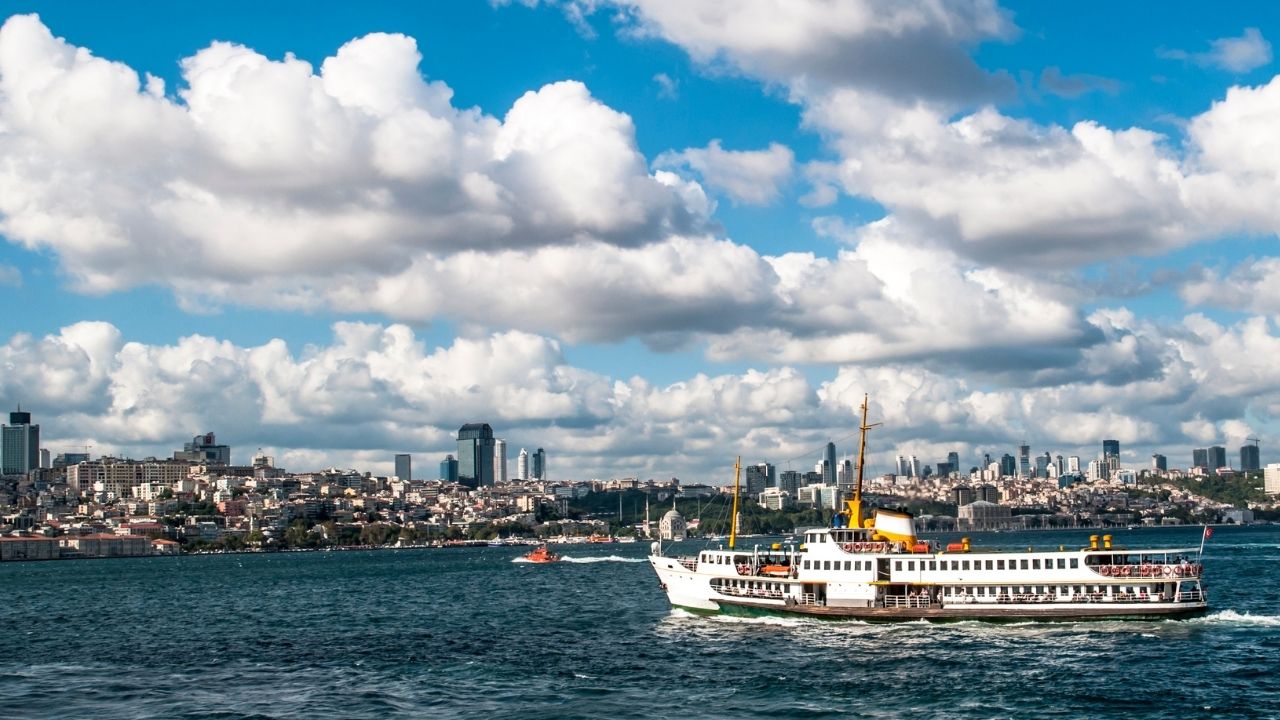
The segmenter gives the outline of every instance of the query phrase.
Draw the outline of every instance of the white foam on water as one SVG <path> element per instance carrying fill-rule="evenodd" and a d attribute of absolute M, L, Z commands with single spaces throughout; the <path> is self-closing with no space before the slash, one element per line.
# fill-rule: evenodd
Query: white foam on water
<path fill-rule="evenodd" d="M 1242 613 L 1229 609 L 1214 613 L 1192 621 L 1209 624 L 1228 624 L 1262 626 L 1280 626 L 1280 616 L 1270 615 L 1254 615 L 1250 613 Z"/>
<path fill-rule="evenodd" d="M 569 556 L 562 556 L 560 561 L 571 563 L 588 563 L 611 562 L 634 563 L 643 563 L 648 561 L 643 558 L 628 558 L 616 555 L 609 555 L 611 556 L 577 558 Z"/>

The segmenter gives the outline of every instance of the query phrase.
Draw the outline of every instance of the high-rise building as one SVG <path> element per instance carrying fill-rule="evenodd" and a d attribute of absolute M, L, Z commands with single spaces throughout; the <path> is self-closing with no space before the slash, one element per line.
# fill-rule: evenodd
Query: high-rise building
<path fill-rule="evenodd" d="M 495 453 L 494 458 L 496 482 L 504 484 L 508 482 L 508 467 L 506 449 L 506 442 L 502 439 L 495 439 L 494 444 Z"/>
<path fill-rule="evenodd" d="M 494 463 L 495 451 L 495 441 L 491 427 L 486 423 L 470 423 L 461 427 L 457 438 L 458 448 L 458 482 L 473 488 L 493 486 L 495 481 Z"/>
<path fill-rule="evenodd" d="M 439 474 L 442 481 L 453 483 L 459 482 L 459 461 L 450 454 L 440 464 Z"/>
<path fill-rule="evenodd" d="M 1156 453 L 1152 455 L 1152 469 L 1156 471 L 1163 472 L 1168 471 L 1167 459 L 1164 455 Z"/>
<path fill-rule="evenodd" d="M 793 498 L 797 493 L 799 488 L 803 486 L 803 474 L 797 471 L 789 470 L 782 472 L 779 476 L 779 490 L 789 493 Z"/>
<path fill-rule="evenodd" d="M 1213 471 L 1228 467 L 1225 448 L 1222 446 L 1213 446 L 1208 449 L 1208 470 Z"/>
<path fill-rule="evenodd" d="M 953 488 L 951 492 L 951 496 L 954 503 L 958 506 L 968 505 L 975 501 L 976 498 L 974 490 L 972 487 L 961 485 Z"/>
<path fill-rule="evenodd" d="M 1111 457 L 1119 457 L 1120 453 L 1120 444 L 1118 440 L 1103 440 L 1103 459 Z"/>
<path fill-rule="evenodd" d="M 1192 469 L 1209 470 L 1208 450 L 1201 448 L 1193 449 Z"/>
<path fill-rule="evenodd" d="M 901 476 L 909 476 L 909 468 L 907 458 L 902 455 L 897 455 L 895 460 L 896 468 L 896 475 Z"/>
<path fill-rule="evenodd" d="M 823 460 L 823 467 L 824 483 L 832 485 L 836 485 L 836 450 L 834 442 L 828 442 L 825 448 Z"/>
<path fill-rule="evenodd" d="M 909 477 L 918 478 L 922 477 L 920 463 L 916 455 L 911 455 L 908 462 Z"/>
<path fill-rule="evenodd" d="M 1080 456 L 1069 456 L 1067 459 L 1067 463 L 1066 472 L 1072 474 L 1079 474 L 1081 470 Z"/>
<path fill-rule="evenodd" d="M 1255 444 L 1251 445 L 1245 445 L 1240 448 L 1240 455 L 1241 459 L 1240 468 L 1243 471 L 1255 471 L 1261 469 L 1260 460 L 1260 449 L 1258 445 Z"/>
<path fill-rule="evenodd" d="M 517 480 L 525 481 L 529 479 L 529 454 L 526 449 L 521 448 L 517 459 Z"/>
<path fill-rule="evenodd" d="M 394 456 L 395 472 L 395 476 L 402 481 L 408 481 L 412 480 L 411 462 L 411 455 L 407 454 L 397 454 Z"/>
<path fill-rule="evenodd" d="M 770 466 L 767 462 L 762 464 L 750 465 L 744 468 L 745 489 L 748 494 L 757 495 L 763 492 L 765 488 L 769 487 Z"/>
<path fill-rule="evenodd" d="M 1024 444 L 1019 446 L 1018 469 L 1018 476 L 1024 478 L 1030 477 L 1030 445 Z"/>
<path fill-rule="evenodd" d="M 0 425 L 0 475 L 23 475 L 39 466 L 40 458 L 40 426 L 31 423 L 31 413 L 21 411 L 20 407 L 9 414 L 9 425 Z"/>
<path fill-rule="evenodd" d="M 1017 467 L 1015 458 L 1005 452 L 1000 461 L 1000 474 L 1004 477 L 1013 477 L 1017 472 Z"/>
<path fill-rule="evenodd" d="M 953 451 L 948 453 L 947 458 L 947 462 L 954 472 L 961 472 L 958 452 Z"/>
<path fill-rule="evenodd" d="M 1052 460 L 1050 453 L 1046 451 L 1043 455 L 1036 456 L 1036 478 L 1047 478 L 1049 475 L 1048 470 Z"/>
<path fill-rule="evenodd" d="M 183 450 L 174 452 L 173 459 L 178 460 L 183 460 L 194 463 L 208 465 L 230 465 L 231 457 L 230 446 L 218 444 L 214 432 L 204 434 L 193 437 L 192 441 L 184 444 Z"/>
<path fill-rule="evenodd" d="M 531 458 L 531 470 L 532 478 L 536 480 L 543 481 L 547 480 L 546 454 L 544 448 L 538 448 L 533 454 Z"/>

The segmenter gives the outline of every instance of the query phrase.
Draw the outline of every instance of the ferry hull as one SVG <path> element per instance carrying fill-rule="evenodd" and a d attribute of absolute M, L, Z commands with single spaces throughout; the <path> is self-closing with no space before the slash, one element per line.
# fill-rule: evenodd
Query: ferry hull
<path fill-rule="evenodd" d="M 1206 614 L 1207 606 L 1186 606 L 1111 608 L 1068 607 L 1037 609 L 994 607 L 971 608 L 966 606 L 934 608 L 862 608 L 769 604 L 726 598 L 717 600 L 721 614 L 740 617 L 763 617 L 796 616 L 830 620 L 854 620 L 878 623 L 923 621 L 932 622 L 978 621 L 989 622 L 1062 622 L 1110 620 L 1130 620 L 1143 621 L 1190 618 Z"/>

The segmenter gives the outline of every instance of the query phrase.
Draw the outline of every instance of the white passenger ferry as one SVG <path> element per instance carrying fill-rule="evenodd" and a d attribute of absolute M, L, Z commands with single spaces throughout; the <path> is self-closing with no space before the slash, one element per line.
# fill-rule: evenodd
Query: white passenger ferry
<path fill-rule="evenodd" d="M 1110 535 L 1091 535 L 1087 547 L 1020 552 L 974 550 L 967 539 L 942 548 L 916 538 L 910 514 L 878 508 L 869 518 L 862 518 L 862 467 L 865 456 L 866 402 L 864 398 L 857 482 L 853 499 L 846 502 L 847 527 L 807 529 L 800 546 L 736 549 L 736 521 L 726 549 L 708 549 L 689 557 L 666 557 L 657 542 L 649 559 L 672 605 L 694 612 L 744 615 L 781 614 L 875 621 L 981 619 L 1003 620 L 1142 619 L 1191 617 L 1208 611 L 1197 548 L 1133 549 L 1115 546 Z"/>

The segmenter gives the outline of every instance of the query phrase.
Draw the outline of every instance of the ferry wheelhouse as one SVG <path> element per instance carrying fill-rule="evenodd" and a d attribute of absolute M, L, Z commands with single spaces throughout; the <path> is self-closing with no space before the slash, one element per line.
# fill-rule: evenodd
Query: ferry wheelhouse
<path fill-rule="evenodd" d="M 853 499 L 846 502 L 847 526 L 805 530 L 802 544 L 740 550 L 736 546 L 736 490 L 733 528 L 727 549 L 705 549 L 695 556 L 666 557 L 656 542 L 649 560 L 673 606 L 696 612 L 746 615 L 783 614 L 871 620 L 1026 619 L 1143 619 L 1189 617 L 1207 612 L 1207 599 L 1202 584 L 1203 568 L 1196 548 L 1134 549 L 1115 546 L 1110 535 L 1091 535 L 1087 547 L 1008 552 L 974 550 L 967 538 L 944 548 L 916 537 L 910 514 L 880 508 L 864 520 L 861 497 L 867 406 L 864 398 L 857 481 Z"/>

